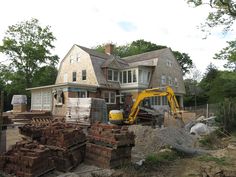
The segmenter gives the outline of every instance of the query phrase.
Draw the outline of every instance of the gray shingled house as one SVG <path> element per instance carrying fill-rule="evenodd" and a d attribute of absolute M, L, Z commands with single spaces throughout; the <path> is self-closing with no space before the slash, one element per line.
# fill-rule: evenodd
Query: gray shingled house
<path fill-rule="evenodd" d="M 183 106 L 183 95 L 185 94 L 185 90 L 181 68 L 173 54 L 170 48 L 166 48 L 124 58 L 119 58 L 112 55 L 113 46 L 110 44 L 105 47 L 105 53 L 101 53 L 78 45 L 73 45 L 62 61 L 61 61 L 55 85 L 51 85 L 39 87 L 29 88 L 31 92 L 31 110 L 51 111 L 54 115 L 61 116 L 65 116 L 66 112 L 67 98 L 88 97 L 104 98 L 107 104 L 109 109 L 117 109 L 122 104 L 124 92 L 132 94 L 134 99 L 140 91 L 144 89 L 164 86 L 168 85 L 172 87 L 176 95 L 180 105 Z M 156 97 L 151 99 L 151 103 L 154 108 L 164 107 L 168 107 L 168 103 L 166 97 Z"/>

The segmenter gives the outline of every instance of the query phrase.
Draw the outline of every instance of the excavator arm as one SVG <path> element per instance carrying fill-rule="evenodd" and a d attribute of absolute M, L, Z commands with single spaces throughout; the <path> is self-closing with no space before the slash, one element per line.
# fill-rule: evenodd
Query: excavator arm
<path fill-rule="evenodd" d="M 183 124 L 182 117 L 179 110 L 179 106 L 173 91 L 171 88 L 172 87 L 167 86 L 164 90 L 161 88 L 147 89 L 141 92 L 136 99 L 131 109 L 128 119 L 124 122 L 128 124 L 132 124 L 136 121 L 138 112 L 139 112 L 139 106 L 142 101 L 146 98 L 149 98 L 159 96 L 167 96 L 168 101 L 172 112 L 175 118 L 180 120 L 181 124 Z"/>

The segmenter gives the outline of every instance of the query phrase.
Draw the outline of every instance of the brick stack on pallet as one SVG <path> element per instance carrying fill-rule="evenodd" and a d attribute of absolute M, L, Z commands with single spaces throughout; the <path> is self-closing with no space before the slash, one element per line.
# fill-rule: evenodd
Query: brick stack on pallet
<path fill-rule="evenodd" d="M 50 149 L 43 145 L 39 145 L 37 142 L 21 141 L 14 145 L 12 149 L 6 153 L 1 155 L 0 158 L 0 169 L 5 172 L 5 173 L 10 174 L 13 176 L 22 177 L 35 177 L 40 176 L 47 173 L 55 169 L 51 156 Z"/>
<path fill-rule="evenodd" d="M 84 160 L 86 144 L 85 142 L 86 140 L 85 134 L 83 132 L 82 128 L 81 128 L 76 125 L 60 122 L 55 122 L 45 126 L 44 126 L 26 125 L 20 128 L 20 133 L 26 136 L 32 137 L 40 143 L 40 144 L 45 145 L 51 149 L 53 160 L 54 158 L 55 165 L 57 170 L 60 171 L 67 171 L 75 167 Z"/>
<path fill-rule="evenodd" d="M 75 167 L 84 160 L 86 144 L 85 141 L 86 141 L 86 137 L 82 129 L 75 125 L 64 123 L 55 123 L 51 125 L 50 125 L 42 131 L 42 136 L 39 143 L 47 145 L 52 151 L 53 158 L 55 162 L 56 169 L 60 171 L 67 171 Z"/>
<path fill-rule="evenodd" d="M 92 125 L 90 130 L 89 130 L 87 138 L 88 138 L 88 142 L 86 146 L 86 155 L 85 162 L 91 164 L 104 168 L 113 168 L 118 167 L 124 164 L 130 163 L 131 159 L 131 152 L 133 145 L 134 147 L 135 140 L 135 136 L 133 132 L 129 132 L 127 126 L 123 126 L 111 125 L 100 123 L 96 123 Z"/>

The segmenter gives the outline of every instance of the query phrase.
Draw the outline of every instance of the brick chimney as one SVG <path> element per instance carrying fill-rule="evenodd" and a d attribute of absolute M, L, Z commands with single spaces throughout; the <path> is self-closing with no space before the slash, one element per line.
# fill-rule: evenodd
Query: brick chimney
<path fill-rule="evenodd" d="M 113 54 L 114 45 L 110 43 L 109 43 L 105 45 L 105 53 L 109 55 Z"/>

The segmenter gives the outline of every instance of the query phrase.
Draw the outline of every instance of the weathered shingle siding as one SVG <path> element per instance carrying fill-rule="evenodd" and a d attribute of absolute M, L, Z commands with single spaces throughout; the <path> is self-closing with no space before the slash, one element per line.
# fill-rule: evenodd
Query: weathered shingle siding
<path fill-rule="evenodd" d="M 184 85 L 182 71 L 179 64 L 173 54 L 171 50 L 166 50 L 162 55 L 158 57 L 158 61 L 157 66 L 154 71 L 153 74 L 150 84 L 150 87 L 154 87 L 163 86 L 168 85 L 168 77 L 171 77 L 173 81 L 176 78 L 178 82 L 177 86 L 173 85 L 170 85 L 176 93 L 183 94 L 185 94 L 185 87 Z M 164 75 L 166 76 L 167 84 L 162 85 L 164 84 L 161 83 L 161 76 Z M 167 66 L 168 59 L 172 64 L 172 66 Z"/>
<path fill-rule="evenodd" d="M 89 54 L 77 46 L 75 44 L 72 48 L 61 62 L 58 74 L 56 81 L 56 84 L 63 83 L 65 83 L 66 81 L 64 81 L 64 75 L 67 74 L 67 83 L 68 82 L 72 82 L 72 73 L 75 72 L 76 72 L 76 82 L 81 84 L 94 85 L 98 85 L 97 78 L 95 74 L 94 68 Z M 69 57 L 74 56 L 76 55 L 79 54 L 79 61 L 74 61 L 71 65 L 70 60 L 71 58 Z M 82 70 L 86 70 L 86 80 L 82 80 Z"/>

